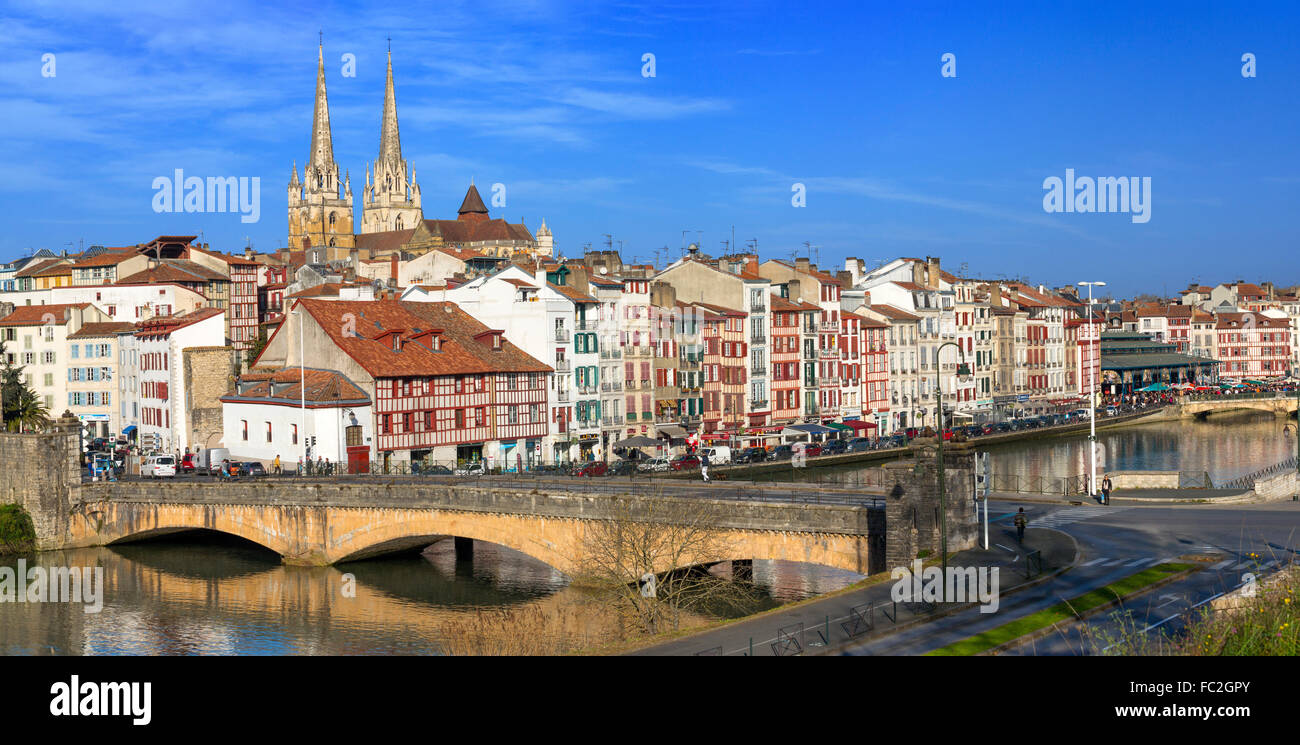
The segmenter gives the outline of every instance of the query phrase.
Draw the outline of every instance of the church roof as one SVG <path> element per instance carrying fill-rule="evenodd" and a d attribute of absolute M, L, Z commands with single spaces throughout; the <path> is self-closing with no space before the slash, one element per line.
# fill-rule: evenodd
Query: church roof
<path fill-rule="evenodd" d="M 484 204 L 475 186 L 471 184 L 461 205 L 458 211 L 458 215 L 473 214 L 481 214 L 485 216 L 488 214 L 488 210 Z"/>

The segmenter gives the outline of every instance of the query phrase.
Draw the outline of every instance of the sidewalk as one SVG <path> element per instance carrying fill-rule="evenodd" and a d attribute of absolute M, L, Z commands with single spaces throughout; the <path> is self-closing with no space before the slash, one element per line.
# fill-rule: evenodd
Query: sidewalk
<path fill-rule="evenodd" d="M 969 608 L 970 604 L 950 604 L 894 603 L 891 596 L 895 580 L 888 579 L 860 589 L 773 610 L 747 619 L 628 653 L 634 655 L 783 656 L 831 651 L 848 644 L 859 644 Z M 1046 580 L 1077 560 L 1077 545 L 1071 537 L 1056 530 L 1028 528 L 1023 546 L 1016 543 L 1014 530 L 997 527 L 990 533 L 991 550 L 975 549 L 959 552 L 949 558 L 949 567 L 999 567 L 999 598 Z M 1027 552 L 1041 551 L 1043 569 L 1026 578 Z"/>

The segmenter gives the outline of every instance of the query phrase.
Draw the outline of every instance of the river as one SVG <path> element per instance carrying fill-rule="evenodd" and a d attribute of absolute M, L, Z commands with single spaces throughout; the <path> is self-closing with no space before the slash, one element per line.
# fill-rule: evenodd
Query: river
<path fill-rule="evenodd" d="M 0 566 L 93 567 L 103 568 L 102 607 L 90 614 L 78 604 L 0 602 L 0 654 L 59 655 L 319 654 L 392 655 L 455 653 L 552 653 L 595 645 L 619 636 L 607 609 L 560 573 L 520 553 L 490 543 L 476 542 L 472 558 L 457 558 L 451 540 L 438 542 L 423 553 L 322 568 L 284 567 L 273 553 L 236 538 L 197 532 L 108 547 L 0 558 Z M 1295 438 L 1282 435 L 1283 421 L 1246 414 L 1202 422 L 1171 422 L 1137 425 L 1099 432 L 1109 469 L 1207 471 L 1216 484 L 1284 460 L 1295 453 Z M 861 575 L 819 566 L 786 562 L 754 561 L 754 594 L 743 606 L 690 617 L 686 623 L 702 623 L 711 617 L 743 615 L 847 586 Z M 1086 459 L 1087 435 L 1036 438 L 989 447 L 994 471 L 1058 477 L 1080 473 Z M 842 466 L 833 470 L 844 473 L 863 466 Z"/>

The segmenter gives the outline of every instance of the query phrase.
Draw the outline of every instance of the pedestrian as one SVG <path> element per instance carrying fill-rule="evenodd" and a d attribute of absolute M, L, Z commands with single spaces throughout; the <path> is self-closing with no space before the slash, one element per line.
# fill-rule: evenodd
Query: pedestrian
<path fill-rule="evenodd" d="M 304 472 L 304 467 L 302 455 L 298 456 L 297 473 L 298 476 L 302 476 Z"/>
<path fill-rule="evenodd" d="M 1027 517 L 1022 506 L 1016 515 L 1015 514 L 1014 522 L 1017 532 L 1017 538 L 1018 542 L 1023 543 L 1024 534 L 1027 524 Z"/>
<path fill-rule="evenodd" d="M 333 465 L 332 465 L 327 457 L 325 460 L 325 474 L 328 476 L 332 476 Z"/>
<path fill-rule="evenodd" d="M 281 462 L 279 454 L 277 454 L 274 459 L 273 464 L 273 470 L 274 474 L 278 476 L 282 475 L 282 471 Z"/>
<path fill-rule="evenodd" d="M 1113 487 L 1111 480 L 1108 475 L 1103 479 L 1102 486 L 1102 504 L 1109 505 L 1110 493 Z"/>
<path fill-rule="evenodd" d="M 701 470 L 703 481 L 707 483 L 710 479 L 708 474 L 709 460 L 707 452 L 702 451 L 700 457 Z"/>
<path fill-rule="evenodd" d="M 323 462 L 322 457 L 318 455 L 315 464 L 314 473 L 318 475 L 324 475 Z"/>

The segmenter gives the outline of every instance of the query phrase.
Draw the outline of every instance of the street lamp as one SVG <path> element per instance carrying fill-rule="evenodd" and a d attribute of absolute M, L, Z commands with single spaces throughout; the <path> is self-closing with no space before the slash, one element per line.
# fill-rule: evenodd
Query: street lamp
<path fill-rule="evenodd" d="M 1089 342 L 1088 349 L 1089 386 L 1090 452 L 1090 469 L 1089 490 L 1090 496 L 1095 497 L 1097 492 L 1096 479 L 1097 448 L 1095 424 L 1096 398 L 1097 383 L 1092 373 L 1092 344 Z M 1081 286 L 1087 286 L 1089 295 L 1088 310 L 1088 327 L 1091 333 L 1093 326 L 1093 303 L 1092 288 L 1105 286 L 1106 282 L 1098 281 L 1091 282 L 1077 282 Z M 1098 333 L 1097 344 L 1099 352 L 1100 337 Z"/>
<path fill-rule="evenodd" d="M 300 428 L 299 437 L 303 452 L 303 466 L 298 475 L 302 476 L 302 470 L 306 469 L 309 458 L 307 447 L 305 407 L 305 348 L 303 336 L 303 322 L 301 302 L 297 302 L 293 310 L 294 314 L 298 317 L 298 333 L 300 344 L 300 391 L 301 397 L 300 420 Z"/>
<path fill-rule="evenodd" d="M 943 455 L 943 408 L 941 384 L 940 359 L 941 352 L 944 347 L 952 346 L 958 349 L 960 361 L 956 375 L 964 381 L 970 376 L 970 368 L 964 361 L 964 350 L 960 344 L 955 342 L 945 342 L 937 347 L 935 351 L 936 399 L 937 406 L 936 419 L 938 427 L 937 465 L 941 526 L 941 559 L 945 588 L 947 573 L 947 537 L 945 473 Z"/>

